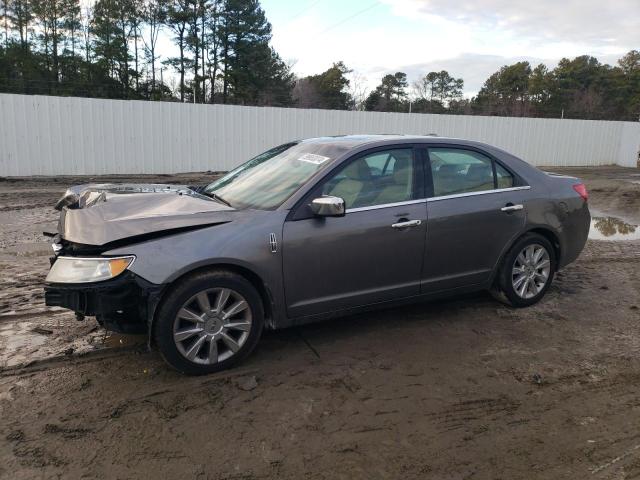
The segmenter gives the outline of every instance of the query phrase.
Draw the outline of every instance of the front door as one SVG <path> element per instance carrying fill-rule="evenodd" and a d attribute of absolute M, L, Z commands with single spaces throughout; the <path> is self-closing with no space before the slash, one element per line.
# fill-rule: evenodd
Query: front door
<path fill-rule="evenodd" d="M 395 148 L 370 152 L 349 160 L 323 180 L 312 196 L 329 195 L 344 198 L 347 210 L 344 217 L 309 217 L 285 222 L 283 234 L 283 264 L 286 301 L 289 317 L 298 317 L 330 312 L 418 294 L 420 289 L 420 280 L 426 229 L 426 207 L 422 187 L 422 166 L 417 162 L 412 148 Z"/>
<path fill-rule="evenodd" d="M 488 280 L 504 249 L 523 229 L 526 212 L 524 198 L 529 187 L 519 184 L 517 177 L 487 155 L 475 150 L 458 148 L 438 148 L 428 149 L 430 166 L 426 166 L 427 178 L 431 177 L 432 191 L 427 204 L 429 220 L 424 262 L 422 291 L 426 293 L 479 284 Z"/>

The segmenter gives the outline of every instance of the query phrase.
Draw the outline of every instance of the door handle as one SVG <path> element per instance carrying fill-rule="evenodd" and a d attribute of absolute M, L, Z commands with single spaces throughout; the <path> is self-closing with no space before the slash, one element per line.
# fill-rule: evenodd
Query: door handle
<path fill-rule="evenodd" d="M 407 221 L 402 221 L 391 225 L 392 228 L 400 229 L 404 228 L 418 226 L 422 224 L 421 220 L 405 220 Z"/>
<path fill-rule="evenodd" d="M 523 208 L 525 207 L 521 204 L 514 205 L 510 204 L 503 207 L 500 210 L 507 213 L 517 211 L 525 209 Z"/>

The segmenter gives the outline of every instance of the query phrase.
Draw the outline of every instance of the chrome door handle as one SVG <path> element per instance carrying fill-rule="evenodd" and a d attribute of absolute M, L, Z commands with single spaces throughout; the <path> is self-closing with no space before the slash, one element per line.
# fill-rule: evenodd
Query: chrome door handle
<path fill-rule="evenodd" d="M 408 227 L 412 227 L 421 225 L 421 220 L 407 220 L 409 221 L 404 221 L 392 224 L 391 227 L 394 228 L 399 229 Z"/>
<path fill-rule="evenodd" d="M 501 208 L 500 210 L 504 212 L 510 212 L 522 210 L 524 209 L 524 206 L 522 204 L 518 204 L 516 205 L 508 205 L 506 206 Z"/>

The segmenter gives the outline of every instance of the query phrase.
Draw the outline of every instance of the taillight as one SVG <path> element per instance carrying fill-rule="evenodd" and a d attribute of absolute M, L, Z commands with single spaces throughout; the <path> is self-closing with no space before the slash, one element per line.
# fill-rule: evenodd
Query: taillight
<path fill-rule="evenodd" d="M 585 185 L 581 183 L 579 184 L 575 184 L 573 185 L 573 189 L 582 197 L 584 201 L 588 201 L 588 193 Z"/>

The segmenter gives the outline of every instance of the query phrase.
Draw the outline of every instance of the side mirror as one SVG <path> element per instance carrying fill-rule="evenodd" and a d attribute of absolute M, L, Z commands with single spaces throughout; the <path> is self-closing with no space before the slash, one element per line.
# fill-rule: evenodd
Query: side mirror
<path fill-rule="evenodd" d="M 310 205 L 312 211 L 316 216 L 331 217 L 345 216 L 345 203 L 342 198 L 333 196 L 324 196 L 313 199 Z"/>

